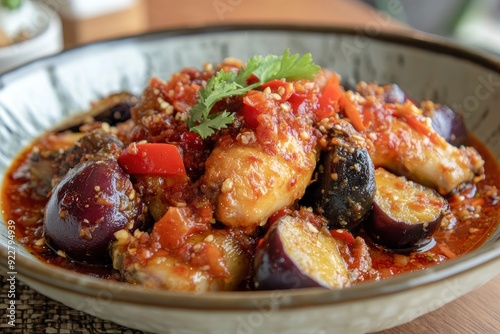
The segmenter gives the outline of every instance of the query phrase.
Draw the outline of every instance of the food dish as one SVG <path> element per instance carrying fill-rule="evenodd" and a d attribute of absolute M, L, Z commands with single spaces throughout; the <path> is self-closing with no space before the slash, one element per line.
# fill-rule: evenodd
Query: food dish
<path fill-rule="evenodd" d="M 356 36 L 354 35 L 350 35 L 348 34 L 344 35 L 338 39 L 339 37 L 332 37 L 334 35 L 329 35 L 330 37 L 327 37 L 328 33 L 324 35 L 320 33 L 316 34 L 311 31 L 308 32 L 303 32 L 301 33 L 308 37 L 309 38 L 299 39 L 302 43 L 307 43 L 305 42 L 306 40 L 308 44 L 315 40 L 315 38 L 319 40 L 322 38 L 332 38 L 329 43 L 335 43 L 342 42 L 342 38 L 344 42 L 348 41 L 350 37 Z M 291 296 L 285 294 L 282 296 L 287 298 L 286 299 L 286 303 L 290 303 L 296 306 L 300 305 L 295 303 L 299 300 L 306 300 L 309 296 L 311 297 L 315 295 L 318 296 L 317 293 L 322 294 L 322 292 L 309 290 L 307 293 L 295 292 L 291 294 L 294 296 L 295 300 L 291 299 L 287 299 Z M 176 303 L 169 305 L 173 306 L 178 303 L 182 304 L 183 303 L 195 302 L 195 299 L 199 302 L 207 298 L 210 299 L 215 299 L 215 296 L 209 296 L 211 295 L 207 296 L 197 296 L 193 299 L 190 298 L 192 297 L 185 297 L 187 298 L 182 297 L 181 299 L 174 298 L 170 299 L 170 301 L 166 301 L 167 303 L 169 302 L 173 302 L 174 299 Z M 370 48 L 372 52 L 374 47 L 376 50 L 378 44 L 379 48 L 382 44 L 385 47 L 389 46 L 390 50 L 390 46 L 395 47 L 395 46 L 388 42 L 384 42 L 379 40 L 374 39 L 372 45 L 367 47 Z M 220 295 L 218 296 L 226 301 L 224 302 L 230 302 L 228 301 L 232 300 L 232 302 L 236 302 L 236 298 L 241 298 L 241 296 L 237 294 L 235 295 L 230 295 L 232 296 L 224 295 Z M 495 250 L 495 235 L 493 235 L 493 236 L 480 251 L 488 248 L 489 245 L 492 245 L 492 249 Z M 294 313 L 292 310 L 287 308 L 287 310 L 281 310 L 277 313 L 274 315 L 277 317 L 273 317 L 269 319 L 273 319 L 277 318 L 283 314 L 283 315 L 287 314 Z M 359 291 L 363 290 L 363 292 L 368 294 L 369 295 L 371 294 L 366 290 L 369 285 L 367 283 L 367 285 L 356 287 L 357 289 L 353 288 L 352 290 L 350 289 L 347 290 L 356 291 L 360 292 Z M 408 85 L 412 91 L 411 94 L 415 96 L 420 96 L 422 95 L 417 93 L 418 89 L 415 82 L 414 84 Z M 435 272 L 434 270 L 430 270 L 429 272 L 432 278 L 432 282 L 435 279 L 439 278 L 439 274 L 440 270 L 436 268 Z M 265 298 L 264 298 L 265 294 L 261 294 L 257 293 L 254 295 L 256 299 L 251 299 L 256 302 L 260 301 L 264 303 Z M 367 78 L 367 80 L 371 80 L 373 77 L 373 80 L 381 81 L 384 80 L 383 75 L 382 76 L 378 78 L 372 73 L 372 75 L 368 75 L 363 78 Z M 115 299 L 113 299 L 113 302 L 118 302 L 122 301 L 123 303 L 123 300 L 116 300 L 120 299 L 123 294 L 127 294 L 130 298 L 129 292 L 127 287 L 126 289 L 127 291 L 122 294 L 122 293 L 117 294 Z M 251 33 L 247 32 L 245 33 L 248 38 L 257 38 L 254 36 L 258 35 L 258 31 L 252 31 Z M 361 327 L 357 328 L 361 331 L 372 330 L 382 328 L 380 322 L 379 323 L 379 327 L 373 327 L 368 329 Z M 282 31 L 278 29 L 278 30 L 273 31 L 274 35 L 279 35 L 280 37 L 284 37 L 283 36 L 279 34 L 285 34 L 286 36 L 286 31 Z M 336 299 L 337 298 L 343 294 L 339 292 L 330 295 L 330 298 Z M 340 304 L 344 304 L 344 310 L 348 310 L 349 308 L 350 307 L 345 304 L 347 303 L 341 302 L 343 303 L 338 303 L 334 306 L 340 306 Z M 147 296 L 149 301 L 151 301 L 152 300 L 148 298 L 152 296 L 146 291 L 144 291 L 142 295 L 143 296 Z M 346 57 L 344 56 L 346 55 L 342 55 L 342 52 L 340 52 L 335 55 L 339 57 L 338 59 L 342 59 L 342 56 Z M 488 253 L 487 251 L 486 254 L 487 254 L 493 258 L 497 257 L 496 256 L 493 252 Z M 469 257 L 466 257 L 460 261 L 456 262 L 462 263 L 466 263 L 468 258 Z M 235 32 L 229 32 L 228 35 L 237 36 L 238 32 L 237 31 Z M 277 302 L 285 302 L 284 300 L 281 300 L 281 298 L 282 297 L 273 299 Z M 345 323 L 342 325 L 342 320 L 337 323 L 339 326 L 349 326 Z M 403 57 L 406 61 L 408 61 L 408 57 L 412 57 L 411 55 L 407 54 Z M 213 307 L 217 307 L 217 305 L 222 306 L 221 303 L 218 303 L 214 301 L 213 306 Z M 495 62 L 492 61 L 490 65 L 492 66 L 487 68 L 491 70 L 491 67 L 494 67 Z M 470 258 L 476 260 L 477 260 L 479 255 L 475 254 L 476 255 Z M 465 54 L 464 58 L 469 59 L 468 57 L 471 57 L 471 55 L 466 53 Z M 318 47 L 318 45 L 321 45 L 321 47 L 325 47 L 325 43 L 319 43 L 319 44 L 315 46 Z M 444 266 L 438 266 L 441 268 L 445 268 L 449 267 L 446 265 L 442 265 Z M 218 34 L 216 33 L 218 32 L 213 32 L 211 33 L 216 35 L 209 35 L 213 37 Z M 184 41 L 190 41 L 189 37 L 183 36 L 186 37 Z M 148 38 L 153 38 L 150 36 L 143 39 L 147 42 Z M 365 301 L 365 305 L 369 305 L 370 303 L 369 301 Z M 78 281 L 82 282 L 87 280 L 85 279 L 82 280 L 84 281 L 80 281 L 81 277 L 77 276 L 75 277 L 80 277 Z M 273 41 L 282 40 L 283 40 L 283 38 L 278 38 Z M 411 312 L 413 316 L 414 315 L 418 313 L 412 313 L 417 311 L 414 310 Z M 382 49 L 378 51 L 381 52 L 386 52 L 386 50 Z M 369 51 L 367 50 L 361 50 L 362 53 Z M 455 267 L 456 270 L 457 266 L 450 265 L 451 268 Z M 363 69 L 363 65 L 362 65 L 357 69 Z M 395 278 L 393 282 L 397 282 L 399 280 Z M 330 55 L 335 53 L 335 51 L 331 51 Z M 496 77 L 493 77 L 492 82 L 496 82 L 494 81 Z M 398 294 L 398 298 L 399 297 L 405 294 Z M 378 59 L 378 61 L 383 61 L 375 57 L 374 59 Z M 419 275 L 415 275 L 412 277 L 419 277 Z M 482 277 L 483 279 L 489 275 L 487 275 Z M 36 282 L 31 281 L 32 284 L 33 282 L 36 286 Z M 350 305 L 354 307 L 355 307 L 354 303 Z M 473 114 L 470 114 L 471 118 L 473 117 Z M 450 101 L 451 102 L 453 100 L 447 100 L 449 101 L 444 101 L 446 102 Z M 349 327 L 350 326 L 354 326 L 353 322 Z M 223 34 L 225 33 L 219 32 L 219 34 Z M 204 38 L 204 42 L 208 41 Z M 294 43 L 298 43 L 296 39 Z M 268 299 L 271 295 L 267 295 Z M 331 322 L 329 327 L 327 328 L 331 328 Z M 264 41 L 267 38 L 263 37 Z M 413 51 L 415 50 L 410 48 L 412 52 Z M 430 277 L 428 276 L 421 276 L 424 277 Z M 408 292 L 412 289 L 405 291 Z M 344 57 L 344 61 L 348 61 L 345 59 Z M 486 72 L 487 75 L 490 72 Z M 113 287 L 113 284 L 109 285 Z M 381 286 L 385 286 L 383 283 Z M 172 294 L 173 297 L 176 294 Z M 273 321 L 274 325 L 276 325 L 275 321 L 274 323 Z M 475 124 L 473 123 L 467 123 L 470 124 Z M 126 323 L 130 326 L 131 324 Z M 482 60 L 486 61 L 487 64 L 487 60 Z M 380 293 L 380 290 L 377 291 Z M 293 37 L 291 40 L 293 41 Z M 309 47 L 313 46 L 309 45 Z M 263 52 L 259 52 L 257 53 L 261 53 Z M 473 69 L 469 69 L 467 70 L 471 70 Z M 418 81 L 418 79 L 414 80 Z M 456 94 L 458 93 L 454 93 L 452 94 Z M 492 275 L 492 273 L 488 274 Z M 90 283 L 91 279 L 88 283 Z M 75 289 L 79 289 L 81 288 L 77 288 Z M 300 319 L 304 320 L 304 318 Z M 233 325 L 235 325 L 234 323 L 233 321 Z M 120 320 L 124 321 L 123 319 Z M 262 37 L 262 35 L 259 36 Z M 276 36 L 273 37 L 276 38 Z M 272 50 L 269 51 L 272 52 Z M 419 55 L 422 56 L 422 54 Z M 389 289 L 391 289 L 390 286 Z M 304 311 L 304 309 L 301 310 Z M 236 314 L 238 314 L 237 311 Z M 177 42 L 179 41 L 178 39 Z M 243 58 L 245 57 L 240 57 Z M 397 74 L 392 74 L 395 75 Z M 461 74 L 464 75 L 466 74 Z M 488 102 L 489 104 L 489 99 Z M 83 105 L 82 108 L 84 107 Z M 222 304 L 224 303 L 223 301 Z M 269 305 L 271 304 L 266 304 Z M 119 320 L 114 320 L 117 321 Z M 362 326 L 364 325 L 359 325 Z"/>
<path fill-rule="evenodd" d="M 199 292 L 233 290 L 264 290 L 316 287 L 340 289 L 371 280 L 380 280 L 427 268 L 471 252 L 492 234 L 499 218 L 496 176 L 500 168 L 485 147 L 475 142 L 468 133 L 461 114 L 429 100 L 417 103 L 395 84 L 358 83 L 351 90 L 343 86 L 336 72 L 316 66 L 310 53 L 300 56 L 287 50 L 281 55 L 252 56 L 247 62 L 230 57 L 215 65 L 181 68 L 166 81 L 153 76 L 139 98 L 122 92 L 91 103 L 93 109 L 42 135 L 15 160 L 7 174 L 2 192 L 5 221 L 15 222 L 17 240 L 44 262 L 82 273 L 156 289 Z"/>

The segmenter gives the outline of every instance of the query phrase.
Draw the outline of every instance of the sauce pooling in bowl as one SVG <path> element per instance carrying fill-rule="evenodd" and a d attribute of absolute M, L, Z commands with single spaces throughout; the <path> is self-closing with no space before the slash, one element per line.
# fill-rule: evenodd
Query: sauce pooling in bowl
<path fill-rule="evenodd" d="M 445 137 L 432 127 L 432 120 L 444 107 L 425 100 L 418 105 L 397 86 L 359 83 L 353 91 L 344 89 L 337 74 L 313 65 L 310 55 L 298 56 L 286 52 L 280 56 L 253 57 L 246 64 L 231 58 L 216 66 L 206 65 L 203 70 L 188 68 L 178 71 L 167 82 L 154 77 L 137 100 L 124 93 L 94 103 L 91 120 L 84 119 L 42 135 L 16 159 L 7 174 L 2 191 L 4 219 L 16 221 L 16 238 L 42 261 L 86 274 L 160 289 L 190 291 L 298 288 L 312 286 L 344 288 L 365 280 L 377 280 L 429 267 L 464 254 L 480 246 L 496 229 L 500 215 L 498 205 L 499 165 L 488 149 L 471 135 Z M 381 171 L 394 177 L 381 198 L 382 181 L 376 177 Z M 448 112 L 450 127 L 460 118 Z M 408 204 L 403 201 L 411 192 L 415 199 Z M 424 218 L 432 208 L 432 219 Z"/>

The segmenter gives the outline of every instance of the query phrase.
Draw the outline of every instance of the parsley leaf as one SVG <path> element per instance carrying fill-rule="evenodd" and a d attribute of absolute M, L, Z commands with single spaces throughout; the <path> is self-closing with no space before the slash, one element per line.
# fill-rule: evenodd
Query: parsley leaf
<path fill-rule="evenodd" d="M 254 70 L 253 74 L 259 78 L 260 85 L 273 80 L 280 79 L 284 79 L 288 81 L 295 81 L 301 79 L 307 79 L 312 80 L 315 74 L 319 72 L 320 67 L 313 62 L 311 53 L 306 54 L 301 57 L 297 54 L 291 55 L 289 49 L 287 49 L 282 56 L 270 55 L 260 59 L 260 65 Z"/>
<path fill-rule="evenodd" d="M 281 59 L 280 67 L 278 72 L 275 76 L 276 79 L 284 78 L 289 81 L 294 81 L 302 79 L 307 79 L 312 80 L 315 74 L 319 72 L 320 68 L 319 66 L 313 63 L 312 56 L 310 53 L 306 54 L 301 57 L 297 54 L 290 56 L 290 51 L 287 49 Z"/>
<path fill-rule="evenodd" d="M 208 81 L 206 87 L 199 90 L 198 103 L 189 110 L 190 116 L 188 125 L 193 128 L 196 123 L 201 123 L 209 119 L 208 117 L 211 109 L 218 101 L 230 96 L 234 95 L 234 92 L 242 88 L 238 83 L 234 82 L 235 72 L 226 72 L 220 71 Z"/>
<path fill-rule="evenodd" d="M 202 122 L 195 126 L 191 128 L 191 131 L 197 133 L 204 138 L 208 137 L 213 134 L 217 130 L 227 127 L 227 125 L 233 123 L 234 117 L 230 112 L 224 111 L 225 112 L 215 114 L 211 114 Z"/>
<path fill-rule="evenodd" d="M 234 116 L 225 110 L 221 113 L 209 113 L 216 103 L 221 100 L 228 97 L 242 95 L 253 89 L 254 89 L 271 80 L 280 79 L 291 81 L 302 79 L 313 79 L 315 74 L 319 72 L 320 67 L 313 62 L 311 53 L 300 56 L 298 54 L 290 55 L 290 51 L 287 49 L 282 56 L 270 55 L 264 57 L 257 55 L 248 60 L 245 67 L 236 72 L 225 72 L 221 70 L 207 82 L 206 87 L 200 88 L 198 98 L 198 103 L 189 110 L 188 126 L 191 131 L 197 133 L 203 138 L 210 136 L 217 130 L 225 128 L 234 121 Z M 258 78 L 258 82 L 248 85 L 248 80 L 253 74 Z"/>

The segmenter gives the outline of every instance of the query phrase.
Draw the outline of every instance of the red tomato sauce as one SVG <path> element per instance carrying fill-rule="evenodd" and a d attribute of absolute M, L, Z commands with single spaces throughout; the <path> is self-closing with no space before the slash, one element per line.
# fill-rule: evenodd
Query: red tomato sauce
<path fill-rule="evenodd" d="M 500 167 L 491 153 L 479 140 L 472 138 L 471 145 L 476 148 L 485 161 L 485 180 L 448 198 L 453 212 L 457 220 L 451 229 L 438 229 L 433 235 L 433 246 L 420 252 L 413 252 L 406 254 L 396 254 L 370 243 L 369 238 L 364 236 L 369 245 L 373 268 L 380 272 L 380 278 L 387 278 L 399 274 L 424 269 L 472 251 L 481 246 L 498 227 L 500 214 L 500 207 L 497 202 L 486 196 L 479 196 L 500 187 Z M 119 280 L 119 274 L 110 266 L 91 265 L 75 262 L 56 254 L 43 243 L 43 214 L 47 199 L 26 190 L 29 179 L 26 174 L 27 162 L 31 147 L 28 147 L 14 162 L 8 172 L 2 191 L 3 214 L 6 220 L 12 220 L 16 222 L 16 236 L 20 243 L 39 259 L 47 263 L 78 272 L 106 279 Z"/>
<path fill-rule="evenodd" d="M 272 163 L 279 158 L 286 162 L 286 167 L 295 168 L 311 154 L 313 160 L 320 149 L 328 150 L 327 140 L 338 140 L 323 134 L 315 122 L 332 119 L 343 111 L 345 119 L 360 132 L 374 124 L 383 123 L 381 117 L 392 117 L 394 111 L 389 103 L 382 112 L 373 113 L 368 98 L 363 113 L 359 113 L 357 104 L 346 96 L 339 86 L 338 78 L 329 74 L 323 84 L 314 84 L 307 80 L 291 81 L 273 80 L 262 85 L 261 90 L 253 90 L 242 96 L 233 96 L 218 101 L 211 111 L 227 111 L 236 114 L 235 123 L 210 137 L 202 139 L 199 134 L 190 131 L 183 116 L 196 102 L 196 94 L 207 79 L 214 75 L 212 68 L 201 73 L 194 69 L 186 69 L 173 75 L 169 83 L 153 78 L 143 93 L 140 108 L 132 109 L 132 119 L 116 127 L 116 136 L 126 148 L 146 141 L 141 157 L 165 152 L 153 152 L 153 143 L 171 143 L 178 159 L 176 166 L 183 166 L 182 170 L 158 170 L 154 165 L 136 164 L 136 150 L 123 150 L 126 160 L 121 162 L 141 173 L 179 174 L 177 178 L 151 178 L 147 175 L 134 185 L 145 198 L 155 193 L 162 206 L 153 201 L 149 203 L 148 229 L 129 231 L 141 248 L 128 249 L 125 267 L 129 264 L 146 264 L 154 255 L 175 257 L 183 265 L 173 269 L 187 272 L 193 268 L 210 268 L 199 273 L 224 280 L 229 275 L 223 261 L 221 251 L 204 241 L 187 242 L 188 237 L 213 229 L 214 234 L 206 235 L 208 239 L 223 238 L 226 231 L 238 246 L 242 261 L 248 259 L 248 267 L 266 229 L 290 211 L 303 192 L 287 204 L 272 212 L 265 219 L 248 218 L 251 224 L 233 226 L 231 221 L 221 227 L 223 220 L 216 221 L 213 195 L 223 191 L 226 178 L 220 188 L 212 189 L 209 182 L 201 185 L 206 187 L 199 190 L 197 181 L 206 174 L 206 162 L 217 147 L 222 153 L 219 160 L 227 161 L 225 155 L 233 145 L 243 146 L 254 140 L 264 149 L 258 152 Z M 467 185 L 446 197 L 452 211 L 432 236 L 431 242 L 417 250 L 396 253 L 375 244 L 359 226 L 350 233 L 344 230 L 332 230 L 331 235 L 343 244 L 341 251 L 350 269 L 361 268 L 363 260 L 374 270 L 359 273 L 354 282 L 386 278 L 403 273 L 421 270 L 463 255 L 481 246 L 497 230 L 500 219 L 499 193 L 500 185 L 500 165 L 491 152 L 478 140 L 472 136 L 467 144 L 476 149 L 484 161 L 484 179 Z M 94 265 L 73 261 L 62 252 L 56 252 L 47 246 L 44 234 L 44 210 L 51 194 L 38 189 L 31 180 L 30 167 L 30 155 L 34 147 L 56 150 L 62 147 L 50 143 L 50 134 L 41 137 L 17 157 L 6 174 L 1 195 L 4 221 L 15 221 L 17 240 L 35 256 L 46 263 L 89 275 L 111 280 L 123 280 L 120 273 L 110 265 Z M 427 125 L 409 116 L 404 119 L 403 124 L 414 127 L 438 145 L 445 139 L 434 139 Z M 301 182 L 299 169 L 282 169 L 289 172 L 290 181 L 272 200 L 276 200 Z M 311 208 L 300 213 L 313 229 L 321 227 L 325 220 Z M 244 280 L 238 282 L 238 289 L 251 289 L 250 278 L 252 268 L 247 270 Z M 390 139 L 386 138 L 383 148 L 393 155 L 399 154 Z M 303 151 L 286 149 L 294 143 L 290 138 L 297 139 Z M 251 200 L 239 202 L 247 205 L 246 217 L 256 204 Z M 223 213 L 234 209 L 229 203 Z M 311 185 L 309 175 L 303 186 Z M 257 155 L 250 155 L 247 160 L 258 159 Z M 218 169 L 213 177 L 218 180 Z M 254 192 L 262 191 L 256 186 Z"/>

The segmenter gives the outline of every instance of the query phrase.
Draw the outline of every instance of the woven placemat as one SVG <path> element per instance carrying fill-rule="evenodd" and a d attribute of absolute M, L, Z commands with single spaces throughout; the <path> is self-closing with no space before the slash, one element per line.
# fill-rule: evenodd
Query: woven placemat
<path fill-rule="evenodd" d="M 123 327 L 112 322 L 106 321 L 89 315 L 70 308 L 58 302 L 46 297 L 32 289 L 18 280 L 16 282 L 16 296 L 15 327 L 8 324 L 8 307 L 11 299 L 9 297 L 9 287 L 10 285 L 5 276 L 1 275 L 2 281 L 0 304 L 0 314 L 2 314 L 0 322 L 0 333 L 9 333 L 18 334 L 35 333 L 92 334 L 96 333 L 140 334 L 144 334 L 143 332 Z"/>

